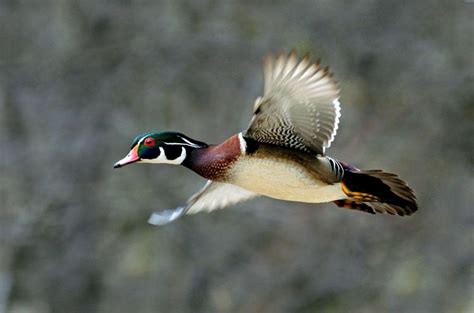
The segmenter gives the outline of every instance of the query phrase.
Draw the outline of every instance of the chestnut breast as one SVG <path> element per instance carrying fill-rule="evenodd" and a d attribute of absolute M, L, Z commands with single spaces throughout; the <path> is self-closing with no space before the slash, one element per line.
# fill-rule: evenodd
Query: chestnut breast
<path fill-rule="evenodd" d="M 226 181 L 228 178 L 228 170 L 243 154 L 241 150 L 238 135 L 234 135 L 219 145 L 212 145 L 203 149 L 194 150 L 191 155 L 191 159 L 189 167 L 195 172 L 205 178 L 216 181 Z"/>

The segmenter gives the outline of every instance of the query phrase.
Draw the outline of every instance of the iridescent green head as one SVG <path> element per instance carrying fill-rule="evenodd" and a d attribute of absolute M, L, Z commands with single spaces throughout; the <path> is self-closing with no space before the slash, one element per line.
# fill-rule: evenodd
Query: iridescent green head
<path fill-rule="evenodd" d="M 133 140 L 130 152 L 122 159 L 114 164 L 114 168 L 119 168 L 125 165 L 133 163 L 150 163 L 181 164 L 189 155 L 192 150 L 207 147 L 207 144 L 192 139 L 180 133 L 168 131 L 163 132 L 149 133 L 139 135 Z"/>

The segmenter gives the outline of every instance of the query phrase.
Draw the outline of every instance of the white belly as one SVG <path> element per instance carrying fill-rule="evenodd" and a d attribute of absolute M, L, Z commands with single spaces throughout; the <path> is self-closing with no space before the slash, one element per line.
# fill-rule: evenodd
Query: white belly
<path fill-rule="evenodd" d="M 290 201 L 314 203 L 328 202 L 348 197 L 342 190 L 340 183 L 330 185 L 317 179 L 306 171 L 308 170 L 296 163 L 288 164 L 276 159 L 265 159 L 251 160 L 243 157 L 234 166 L 232 170 L 232 183 L 253 192 L 273 198 Z"/>

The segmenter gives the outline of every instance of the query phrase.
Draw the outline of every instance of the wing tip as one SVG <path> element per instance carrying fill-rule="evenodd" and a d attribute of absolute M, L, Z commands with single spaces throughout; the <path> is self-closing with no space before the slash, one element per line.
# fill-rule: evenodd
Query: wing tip
<path fill-rule="evenodd" d="M 319 81 L 324 78 L 327 78 L 329 83 L 333 85 L 337 94 L 339 94 L 339 83 L 334 79 L 335 75 L 329 66 L 322 68 L 321 65 L 321 57 L 313 61 L 309 52 L 306 52 L 302 58 L 298 58 L 298 54 L 296 48 L 294 48 L 288 53 L 282 51 L 267 54 L 263 59 L 264 72 L 266 72 L 265 83 L 268 88 L 276 82 L 288 76 L 297 77 L 300 79 L 313 80 L 313 82 Z"/>
<path fill-rule="evenodd" d="M 155 226 L 162 226 L 168 224 L 181 217 L 186 214 L 186 207 L 180 206 L 182 207 L 177 207 L 176 209 L 153 212 L 148 219 L 148 223 Z"/>

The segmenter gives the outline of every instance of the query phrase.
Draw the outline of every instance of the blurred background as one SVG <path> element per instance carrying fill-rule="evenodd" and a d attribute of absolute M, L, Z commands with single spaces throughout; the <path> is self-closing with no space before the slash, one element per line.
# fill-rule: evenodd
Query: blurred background
<path fill-rule="evenodd" d="M 0 313 L 94 312 L 361 312 L 474 312 L 474 273 L 473 150 L 474 101 L 474 3 L 467 1 L 258 1 L 134 1 L 56 0 L 34 1 L 0 0 Z M 182 167 L 138 165 L 113 171 L 112 164 L 125 155 L 136 134 L 154 130 L 177 130 L 199 140 L 215 144 L 247 127 L 254 99 L 262 93 L 261 61 L 266 54 L 292 50 L 322 58 L 323 65 L 330 65 L 342 87 L 343 115 L 337 137 L 327 154 L 365 169 L 380 168 L 397 173 L 413 187 L 419 199 L 419 212 L 407 218 L 351 212 L 329 204 L 297 204 L 261 198 L 222 211 L 186 217 L 165 227 L 152 227 L 145 222 L 152 211 L 178 206 L 203 185 L 205 180 Z"/>

